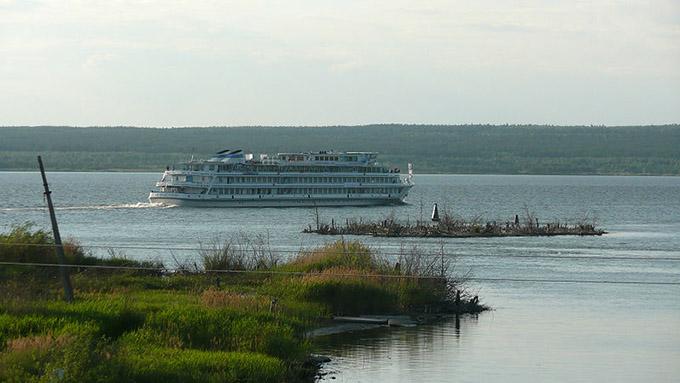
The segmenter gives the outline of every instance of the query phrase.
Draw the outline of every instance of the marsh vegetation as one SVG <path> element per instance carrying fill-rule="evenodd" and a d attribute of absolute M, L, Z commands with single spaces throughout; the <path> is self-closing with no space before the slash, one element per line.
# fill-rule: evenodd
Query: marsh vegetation
<path fill-rule="evenodd" d="M 427 255 L 417 248 L 403 249 L 401 256 L 391 261 L 360 242 L 339 241 L 286 258 L 276 254 L 262 238 L 239 238 L 203 246 L 196 263 L 179 261 L 172 265 L 132 260 L 113 250 L 108 258 L 94 257 L 74 241 L 66 241 L 65 248 L 75 293 L 75 303 L 62 302 L 57 267 L 28 266 L 24 263 L 56 263 L 49 233 L 20 225 L 0 238 L 0 322 L 0 381 L 19 382 L 60 380 L 66 382 L 273 382 L 310 380 L 317 367 L 307 362 L 315 341 L 306 338 L 305 333 L 333 315 L 416 313 L 478 312 L 486 308 L 466 293 L 463 279 L 452 277 L 451 263 Z"/>

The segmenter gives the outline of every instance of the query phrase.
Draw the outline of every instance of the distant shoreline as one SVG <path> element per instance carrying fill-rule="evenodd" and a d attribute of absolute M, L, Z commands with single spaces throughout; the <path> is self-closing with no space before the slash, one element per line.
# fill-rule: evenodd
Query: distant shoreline
<path fill-rule="evenodd" d="M 194 158 L 210 158 L 214 153 L 226 149 L 240 149 L 253 154 L 308 151 L 328 150 L 349 151 L 370 151 L 379 153 L 379 161 L 387 166 L 405 169 L 412 162 L 416 174 L 636 175 L 680 175 L 680 125 L 608 127 L 599 126 L 499 125 L 418 125 L 393 124 L 387 125 L 305 127 L 235 127 L 154 129 L 115 127 L 85 128 L 63 127 L 0 127 L 0 170 L 35 170 L 37 154 L 41 154 L 47 169 L 69 171 L 162 171 L 166 166 Z"/>
<path fill-rule="evenodd" d="M 531 173 L 450 173 L 446 172 L 438 173 L 429 173 L 415 173 L 414 176 L 480 176 L 573 176 L 596 177 L 678 177 L 680 174 L 654 174 L 632 173 L 608 174 L 586 173 L 553 173 L 549 174 Z M 90 169 L 72 170 L 67 170 L 59 169 L 46 171 L 52 173 L 136 173 L 140 174 L 144 173 L 157 174 L 161 174 L 164 170 L 160 168 L 158 169 L 114 169 L 94 170 Z M 0 169 L 0 173 L 35 173 L 40 172 L 36 169 Z"/>

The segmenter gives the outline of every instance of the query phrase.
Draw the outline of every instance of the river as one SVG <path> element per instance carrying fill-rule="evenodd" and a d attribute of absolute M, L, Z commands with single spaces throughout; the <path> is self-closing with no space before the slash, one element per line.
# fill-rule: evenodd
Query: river
<path fill-rule="evenodd" d="M 505 222 L 530 209 L 542 222 L 592 220 L 610 233 L 601 237 L 498 238 L 446 239 L 443 246 L 459 272 L 471 271 L 473 278 L 467 288 L 494 310 L 475 316 L 466 316 L 440 324 L 408 328 L 383 329 L 331 336 L 320 340 L 320 352 L 334 359 L 324 367 L 324 380 L 339 382 L 560 381 L 672 382 L 680 377 L 680 182 L 680 177 L 530 176 L 479 175 L 417 175 L 407 205 L 363 208 L 324 208 L 319 211 L 322 220 L 343 222 L 347 218 L 379 219 L 391 216 L 412 221 L 428 217 L 432 204 L 459 216 Z M 243 233 L 263 235 L 282 255 L 335 239 L 301 233 L 302 228 L 314 221 L 314 211 L 302 208 L 228 209 L 167 208 L 149 204 L 145 197 L 160 174 L 142 173 L 48 173 L 62 236 L 75 238 L 94 253 L 104 255 L 109 245 L 130 257 L 168 261 L 196 257 L 196 248 L 217 238 L 226 238 Z M 48 229 L 49 225 L 38 172 L 0 172 L 0 232 L 29 221 Z M 361 238 L 388 256 L 402 246 L 418 245 L 424 252 L 439 249 L 439 240 L 418 239 Z"/>

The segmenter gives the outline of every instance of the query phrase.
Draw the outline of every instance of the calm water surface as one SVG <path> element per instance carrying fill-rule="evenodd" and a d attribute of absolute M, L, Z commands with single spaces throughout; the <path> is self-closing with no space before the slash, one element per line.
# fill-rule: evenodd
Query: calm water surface
<path fill-rule="evenodd" d="M 494 311 L 437 325 L 405 329 L 387 329 L 328 337 L 321 340 L 321 352 L 334 358 L 325 368 L 335 382 L 562 381 L 680 381 L 680 285 L 646 285 L 477 281 L 469 285 Z M 446 252 L 456 256 L 457 270 L 471 270 L 476 278 L 499 278 L 670 282 L 680 282 L 680 263 L 666 258 L 680 258 L 680 177 L 641 177 L 418 175 L 407 206 L 362 208 L 325 208 L 319 212 L 323 219 L 341 221 L 351 217 L 382 218 L 392 214 L 398 218 L 416 220 L 422 215 L 427 217 L 433 201 L 457 215 L 505 222 L 528 207 L 543 221 L 593 219 L 611 233 L 603 237 L 448 239 L 445 243 Z M 169 260 L 169 251 L 154 248 L 161 246 L 192 248 L 217 238 L 227 238 L 240 232 L 257 233 L 268 236 L 273 247 L 291 251 L 329 241 L 334 238 L 301 234 L 301 229 L 314 220 L 311 209 L 221 209 L 163 208 L 147 204 L 146 195 L 159 175 L 144 173 L 51 173 L 49 178 L 63 236 L 73 236 L 85 245 L 136 247 L 122 250 L 130 257 Z M 49 220 L 44 208 L 39 174 L 0 172 L 0 231 L 7 231 L 14 224 L 30 221 L 47 228 Z M 438 240 L 406 240 L 362 238 L 387 254 L 404 245 L 418 244 L 422 249 L 437 249 Z M 174 250 L 175 257 L 186 259 L 196 257 L 195 250 Z M 560 259 L 535 258 L 526 256 L 559 255 Z M 92 248 L 95 253 L 104 254 L 106 249 Z"/>

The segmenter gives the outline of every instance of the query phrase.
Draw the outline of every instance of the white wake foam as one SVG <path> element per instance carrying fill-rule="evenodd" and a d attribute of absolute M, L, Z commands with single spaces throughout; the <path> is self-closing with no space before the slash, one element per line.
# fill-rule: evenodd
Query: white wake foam
<path fill-rule="evenodd" d="M 100 205 L 74 206 L 59 206 L 55 207 L 55 210 L 105 210 L 128 209 L 144 209 L 159 208 L 164 209 L 176 207 L 176 205 L 165 204 L 161 203 L 137 202 L 138 203 L 122 204 Z M 46 209 L 46 207 L 22 207 L 18 208 L 0 208 L 0 211 L 38 211 Z"/>
<path fill-rule="evenodd" d="M 102 205 L 80 206 L 76 206 L 56 207 L 56 210 L 104 210 L 127 209 L 143 209 L 162 208 L 162 209 L 175 207 L 175 205 L 169 205 L 161 203 L 137 202 L 138 203 L 122 204 Z"/>

